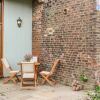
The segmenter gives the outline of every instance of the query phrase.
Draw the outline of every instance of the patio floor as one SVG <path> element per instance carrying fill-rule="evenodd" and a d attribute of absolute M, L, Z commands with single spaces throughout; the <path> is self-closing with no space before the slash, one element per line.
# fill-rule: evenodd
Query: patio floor
<path fill-rule="evenodd" d="M 15 85 L 11 83 L 7 84 L 3 84 L 1 80 L 0 83 L 0 100 L 86 100 L 84 99 L 86 96 L 85 92 L 81 91 L 76 92 L 71 90 L 71 88 L 66 86 L 61 85 L 57 85 L 53 87 L 46 85 L 39 86 L 36 88 L 32 90 L 23 90 L 20 88 L 20 84 Z"/>

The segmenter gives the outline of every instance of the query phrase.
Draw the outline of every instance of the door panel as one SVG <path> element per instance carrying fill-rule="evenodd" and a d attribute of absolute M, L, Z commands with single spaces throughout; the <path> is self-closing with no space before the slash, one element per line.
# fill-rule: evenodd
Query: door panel
<path fill-rule="evenodd" d="M 2 75 L 2 71 L 3 73 L 2 69 L 2 65 L 1 61 L 2 55 L 2 37 L 1 32 L 2 34 L 2 25 L 0 25 L 0 78 Z"/>
<path fill-rule="evenodd" d="M 1 60 L 2 56 L 2 27 L 3 23 L 2 18 L 2 0 L 0 0 L 0 78 L 3 74 L 3 68 Z"/>

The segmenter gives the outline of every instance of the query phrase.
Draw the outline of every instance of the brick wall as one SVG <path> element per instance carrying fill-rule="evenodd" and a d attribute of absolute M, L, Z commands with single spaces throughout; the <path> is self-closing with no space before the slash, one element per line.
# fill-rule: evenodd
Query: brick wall
<path fill-rule="evenodd" d="M 100 11 L 97 11 L 96 14 L 95 18 L 96 20 L 96 28 L 95 33 L 94 33 L 96 38 L 95 41 L 96 53 L 97 60 L 99 63 L 100 59 Z"/>
<path fill-rule="evenodd" d="M 41 64 L 42 65 L 46 67 L 40 67 L 46 69 L 50 68 L 51 64 L 54 60 L 55 59 L 60 58 L 61 62 L 60 66 L 57 67 L 55 75 L 54 75 L 57 81 L 61 83 L 66 85 L 70 85 L 72 82 L 72 74 L 76 74 L 78 81 L 80 76 L 84 71 L 85 74 L 89 79 L 87 83 L 85 83 L 85 88 L 92 88 L 94 85 L 94 81 L 93 74 L 94 72 L 97 68 L 92 67 L 88 66 L 87 60 L 81 60 L 79 56 L 80 52 L 82 52 L 89 55 L 93 58 L 99 61 L 98 57 L 96 56 L 98 55 L 100 50 L 98 48 L 100 39 L 98 38 L 97 37 L 100 32 L 97 33 L 96 30 L 97 26 L 96 22 L 97 18 L 96 7 L 96 0 L 49 0 L 43 4 L 37 2 L 33 2 L 33 52 L 38 52 Z M 51 28 L 53 32 L 53 34 L 49 34 L 48 29 Z M 98 42 L 98 45 L 95 44 Z"/>

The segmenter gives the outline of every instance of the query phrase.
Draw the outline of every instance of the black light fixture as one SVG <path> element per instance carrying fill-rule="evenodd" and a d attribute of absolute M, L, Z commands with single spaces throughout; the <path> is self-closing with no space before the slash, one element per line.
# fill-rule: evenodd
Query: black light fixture
<path fill-rule="evenodd" d="M 19 28 L 22 26 L 22 19 L 19 17 L 17 20 L 17 24 Z"/>
<path fill-rule="evenodd" d="M 46 1 L 44 0 L 38 0 L 38 3 L 44 3 Z"/>

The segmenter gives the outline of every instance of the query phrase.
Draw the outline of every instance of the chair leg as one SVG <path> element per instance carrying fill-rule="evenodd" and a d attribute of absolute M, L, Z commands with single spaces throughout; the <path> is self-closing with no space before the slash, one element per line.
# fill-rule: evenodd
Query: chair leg
<path fill-rule="evenodd" d="M 54 85 L 52 81 L 49 80 L 49 76 L 42 75 L 42 76 L 52 87 Z"/>
<path fill-rule="evenodd" d="M 54 84 L 58 83 L 52 78 L 50 78 L 54 83 Z"/>
<path fill-rule="evenodd" d="M 21 87 L 23 87 L 23 78 L 21 76 Z"/>
<path fill-rule="evenodd" d="M 17 83 L 15 79 L 12 78 L 11 80 L 12 80 L 15 85 Z"/>
<path fill-rule="evenodd" d="M 9 76 L 9 80 L 12 80 L 15 84 L 16 82 L 14 78 L 16 78 L 18 83 L 19 81 L 20 83 L 20 80 L 16 74 L 15 72 L 14 74 L 11 74 L 10 78 Z"/>
<path fill-rule="evenodd" d="M 34 84 L 36 88 L 37 82 L 37 76 L 35 72 L 34 79 Z"/>
<path fill-rule="evenodd" d="M 11 80 L 8 78 L 4 80 L 3 83 L 6 84 Z"/>
<path fill-rule="evenodd" d="M 14 78 L 15 78 L 16 73 L 15 73 L 11 74 L 11 76 L 9 78 L 9 80 L 12 80 L 15 85 L 16 83 L 16 82 Z"/>
<path fill-rule="evenodd" d="M 46 81 L 43 77 L 42 80 L 42 85 L 45 84 Z"/>
<path fill-rule="evenodd" d="M 37 84 L 37 83 L 36 79 L 35 82 L 35 88 Z"/>
<path fill-rule="evenodd" d="M 42 85 L 45 84 L 46 80 L 44 79 L 42 74 L 40 73 L 42 77 Z"/>
<path fill-rule="evenodd" d="M 9 78 L 6 79 L 3 83 L 5 84 L 9 82 L 11 80 L 15 83 L 16 83 L 14 79 L 12 78 L 14 78 L 16 74 L 14 73 L 12 74 L 11 74 Z"/>
<path fill-rule="evenodd" d="M 16 73 L 15 77 L 16 77 L 18 82 L 20 82 L 20 80 L 18 76 L 17 75 Z"/>

